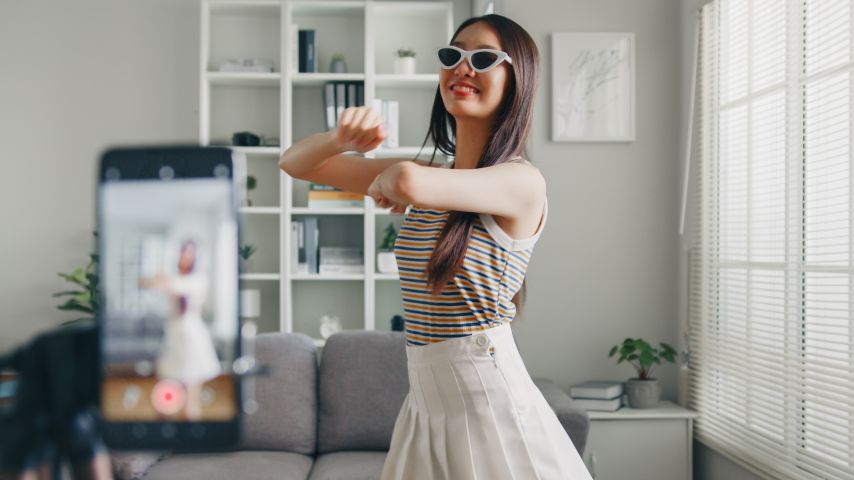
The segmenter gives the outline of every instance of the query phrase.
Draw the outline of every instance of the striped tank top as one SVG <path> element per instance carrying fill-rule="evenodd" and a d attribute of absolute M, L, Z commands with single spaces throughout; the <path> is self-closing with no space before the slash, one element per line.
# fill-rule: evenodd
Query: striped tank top
<path fill-rule="evenodd" d="M 433 296 L 427 284 L 426 267 L 450 211 L 436 208 L 421 208 L 411 205 L 405 217 L 394 245 L 394 251 L 398 267 L 404 310 L 406 345 L 419 346 L 443 341 L 450 338 L 466 336 L 511 321 L 515 317 L 516 309 L 512 299 L 521 287 L 534 245 L 540 236 L 547 218 L 548 204 L 546 199 L 540 223 L 535 233 L 526 239 L 513 239 L 506 234 L 490 214 L 479 214 L 474 221 L 472 235 L 468 245 L 462 267 L 438 296 Z M 450 168 L 452 164 L 448 163 L 440 168 Z"/>

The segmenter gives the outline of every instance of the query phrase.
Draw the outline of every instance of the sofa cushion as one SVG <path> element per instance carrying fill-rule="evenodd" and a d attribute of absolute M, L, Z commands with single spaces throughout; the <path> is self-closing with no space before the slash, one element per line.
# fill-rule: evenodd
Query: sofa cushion
<path fill-rule="evenodd" d="M 330 336 L 325 343 L 320 360 L 318 383 L 318 454 L 347 450 L 388 450 L 395 421 L 409 387 L 404 332 L 358 331 L 343 331 Z"/>
<path fill-rule="evenodd" d="M 299 333 L 267 333 L 256 336 L 256 356 L 259 363 L 270 365 L 270 375 L 255 377 L 256 397 L 259 407 L 256 413 L 243 416 L 244 423 L 241 450 L 278 450 L 311 455 L 315 453 L 317 420 L 317 365 L 316 346 L 309 336 Z"/>
<path fill-rule="evenodd" d="M 541 378 L 532 378 L 534 382 L 556 414 L 560 422 L 568 434 L 579 455 L 583 455 L 589 431 L 590 416 L 585 410 L 578 407 L 567 393 L 550 380 Z"/>
<path fill-rule="evenodd" d="M 314 466 L 308 480 L 374 480 L 379 479 L 387 452 L 361 451 L 343 451 L 320 455 L 315 460 Z"/>
<path fill-rule="evenodd" d="M 306 480 L 312 467 L 313 459 L 309 456 L 287 452 L 265 451 L 242 451 L 238 452 L 206 453 L 185 453 L 172 455 L 152 466 L 145 476 L 145 480 L 199 480 L 227 480 L 251 478 L 274 478 L 278 480 Z"/>

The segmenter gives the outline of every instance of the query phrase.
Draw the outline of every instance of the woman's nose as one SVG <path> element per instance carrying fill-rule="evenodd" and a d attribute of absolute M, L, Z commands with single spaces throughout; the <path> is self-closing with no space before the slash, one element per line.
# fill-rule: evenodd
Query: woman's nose
<path fill-rule="evenodd" d="M 465 75 L 468 73 L 475 73 L 470 63 L 470 59 L 464 58 L 457 66 L 454 70 L 455 74 L 461 75 Z"/>

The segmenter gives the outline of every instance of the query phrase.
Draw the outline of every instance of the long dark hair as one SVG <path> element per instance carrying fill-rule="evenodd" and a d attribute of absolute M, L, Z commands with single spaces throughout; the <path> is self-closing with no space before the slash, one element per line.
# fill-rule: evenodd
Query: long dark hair
<path fill-rule="evenodd" d="M 530 130 L 536 89 L 538 81 L 539 52 L 534 40 L 522 27 L 509 18 L 496 14 L 487 14 L 466 19 L 456 30 L 451 39 L 451 43 L 464 28 L 477 22 L 485 22 L 495 30 L 501 41 L 500 48 L 509 54 L 513 61 L 502 101 L 493 117 L 495 121 L 490 126 L 490 134 L 476 166 L 481 168 L 503 163 L 516 156 L 523 156 L 525 142 Z M 436 245 L 426 269 L 432 295 L 439 295 L 446 284 L 462 267 L 466 250 L 471 237 L 477 212 L 451 211 L 437 241 Z M 431 139 L 435 147 L 431 156 L 431 165 L 437 149 L 446 155 L 455 155 L 456 120 L 446 109 L 438 86 L 435 94 L 428 133 L 421 148 Z M 512 299 L 518 314 L 524 301 L 526 287 L 524 279 L 521 288 Z"/>

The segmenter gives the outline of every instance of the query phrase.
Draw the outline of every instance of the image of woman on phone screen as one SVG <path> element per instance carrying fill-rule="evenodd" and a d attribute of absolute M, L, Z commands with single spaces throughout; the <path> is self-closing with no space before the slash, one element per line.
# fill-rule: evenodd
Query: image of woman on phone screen
<path fill-rule="evenodd" d="M 433 52 L 439 77 L 427 134 L 435 149 L 429 161 L 412 158 L 366 158 L 344 152 L 369 152 L 380 146 L 388 134 L 380 113 L 364 106 L 345 108 L 333 130 L 313 134 L 293 144 L 280 158 L 278 167 L 293 177 L 371 196 L 377 206 L 405 216 L 394 246 L 403 301 L 409 389 L 396 420 L 380 480 L 452 480 L 491 479 L 592 480 L 576 448 L 526 369 L 510 328 L 521 306 L 528 262 L 546 223 L 548 208 L 545 178 L 523 152 L 530 129 L 538 78 L 539 50 L 528 32 L 511 19 L 494 13 L 465 20 L 455 31 L 448 45 Z M 446 163 L 434 162 L 436 149 L 454 160 Z"/>
<path fill-rule="evenodd" d="M 161 274 L 141 278 L 139 282 L 141 287 L 159 290 L 170 298 L 169 315 L 164 324 L 164 336 L 156 362 L 156 374 L 158 378 L 174 380 L 182 384 L 186 393 L 183 412 L 188 420 L 200 420 L 202 415 L 201 389 L 204 383 L 218 376 L 221 370 L 220 363 L 208 329 L 202 317 L 202 308 L 208 294 L 209 280 L 203 272 L 196 271 L 197 257 L 197 246 L 194 241 L 188 240 L 181 243 L 177 274 Z"/>

